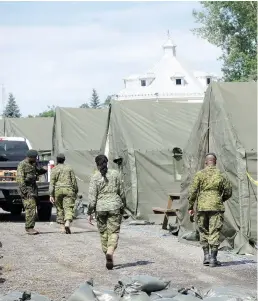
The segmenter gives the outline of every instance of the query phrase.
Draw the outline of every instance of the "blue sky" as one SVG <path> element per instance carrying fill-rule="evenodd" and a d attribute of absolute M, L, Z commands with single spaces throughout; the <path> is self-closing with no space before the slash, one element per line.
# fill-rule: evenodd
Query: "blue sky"
<path fill-rule="evenodd" d="M 162 45 L 166 39 L 166 33 L 168 29 L 177 46 L 178 57 L 192 69 L 212 72 L 220 74 L 221 62 L 217 60 L 220 54 L 220 50 L 201 39 L 194 36 L 190 31 L 195 25 L 191 10 L 200 8 L 200 4 L 196 2 L 172 2 L 0 2 L 0 84 L 4 83 L 6 91 L 14 94 L 24 116 L 37 113 L 46 109 L 48 105 L 69 106 L 78 106 L 84 102 L 88 102 L 91 95 L 92 87 L 96 89 L 103 101 L 110 94 L 115 94 L 123 88 L 123 78 L 136 73 L 143 73 L 159 60 L 162 55 Z"/>

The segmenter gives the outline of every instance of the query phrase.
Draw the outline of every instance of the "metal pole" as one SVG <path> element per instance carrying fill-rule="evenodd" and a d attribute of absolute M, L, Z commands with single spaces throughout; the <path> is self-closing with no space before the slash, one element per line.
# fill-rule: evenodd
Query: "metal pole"
<path fill-rule="evenodd" d="M 4 106 L 4 84 L 1 84 L 2 88 L 2 116 L 3 118 Z"/>
<path fill-rule="evenodd" d="M 5 99 L 5 91 L 4 84 L 2 84 L 2 118 L 4 121 L 4 137 L 5 135 L 6 130 L 5 119 L 4 113 Z"/>

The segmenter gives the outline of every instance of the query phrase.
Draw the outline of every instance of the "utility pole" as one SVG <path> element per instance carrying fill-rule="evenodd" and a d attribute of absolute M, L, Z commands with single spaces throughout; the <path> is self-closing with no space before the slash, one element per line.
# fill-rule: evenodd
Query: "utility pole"
<path fill-rule="evenodd" d="M 2 88 L 2 112 L 1 116 L 2 115 L 1 117 L 4 121 L 4 130 L 3 128 L 4 132 L 4 137 L 5 135 L 5 130 L 6 132 L 5 125 L 5 118 L 4 114 L 5 104 L 5 89 L 4 84 L 1 84 Z"/>
<path fill-rule="evenodd" d="M 2 115 L 1 113 L 2 117 L 2 119 L 4 114 L 5 100 L 5 89 L 4 84 L 1 84 L 2 88 Z"/>

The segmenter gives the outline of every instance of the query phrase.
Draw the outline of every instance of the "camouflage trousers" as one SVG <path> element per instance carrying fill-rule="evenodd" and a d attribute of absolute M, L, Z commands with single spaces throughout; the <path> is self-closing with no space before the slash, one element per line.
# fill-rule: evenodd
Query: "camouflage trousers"
<path fill-rule="evenodd" d="M 223 212 L 219 212 L 203 211 L 197 213 L 197 224 L 199 229 L 200 237 L 200 243 L 202 247 L 206 247 L 211 246 L 211 248 L 217 249 L 219 247 L 220 241 L 219 243 L 220 233 L 222 229 L 224 220 L 224 216 Z"/>
<path fill-rule="evenodd" d="M 72 221 L 74 216 L 74 209 L 76 197 L 75 193 L 69 188 L 56 188 L 55 191 L 55 204 L 57 211 L 57 215 L 56 222 L 60 224 L 64 224 L 66 220 Z"/>
<path fill-rule="evenodd" d="M 25 211 L 25 228 L 27 229 L 34 228 L 35 224 L 36 216 L 36 209 L 37 207 L 35 198 L 32 198 L 32 197 L 28 199 L 23 199 L 23 204 Z"/>
<path fill-rule="evenodd" d="M 98 229 L 100 233 L 102 249 L 104 253 L 106 253 L 108 248 L 112 246 L 115 250 L 117 248 L 119 236 L 120 228 L 122 220 L 122 215 L 120 209 L 118 210 L 105 212 L 101 212 L 99 211 L 96 216 Z"/>

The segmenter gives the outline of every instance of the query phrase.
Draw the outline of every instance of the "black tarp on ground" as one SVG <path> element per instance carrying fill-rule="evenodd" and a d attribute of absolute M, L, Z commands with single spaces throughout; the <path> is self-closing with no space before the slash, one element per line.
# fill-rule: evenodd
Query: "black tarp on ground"
<path fill-rule="evenodd" d="M 254 249 L 251 245 L 257 242 L 257 187 L 253 182 L 248 179 L 247 171 L 253 179 L 257 180 L 257 86 L 255 82 L 248 83 L 213 83 L 208 89 L 197 121 L 194 127 L 183 155 L 184 169 L 184 175 L 182 183 L 181 199 L 177 205 L 180 211 L 179 218 L 181 224 L 179 234 L 179 238 L 187 232 L 193 230 L 195 224 L 191 224 L 187 212 L 188 203 L 187 198 L 188 190 L 194 174 L 203 167 L 204 158 L 206 151 L 215 152 L 218 158 L 218 168 L 226 174 L 230 180 L 233 186 L 233 197 L 226 203 L 225 222 L 221 237 L 222 241 L 221 247 L 226 246 L 233 248 L 238 254 L 253 253 Z"/>
<path fill-rule="evenodd" d="M 70 108 L 56 108 L 56 113 L 53 130 L 53 155 L 55 156 L 60 152 L 65 154 L 66 158 L 66 162 L 72 166 L 75 172 L 80 192 L 83 196 L 83 200 L 87 199 L 90 177 L 95 167 L 95 163 L 94 159 L 100 152 L 103 153 L 105 148 L 108 125 L 109 109 L 92 109 Z"/>
<path fill-rule="evenodd" d="M 183 149 L 186 143 L 197 118 L 200 108 L 200 104 L 194 103 L 180 103 L 164 101 L 122 101 L 112 103 L 110 119 L 109 134 L 109 157 L 110 161 L 118 157 L 123 157 L 123 167 L 122 171 L 123 175 L 126 194 L 127 208 L 135 215 L 141 218 L 148 219 L 149 214 L 152 214 L 152 207 L 167 206 L 168 194 L 172 192 L 180 192 L 181 173 L 182 163 L 181 156 L 177 157 L 178 153 L 175 148 Z"/>

